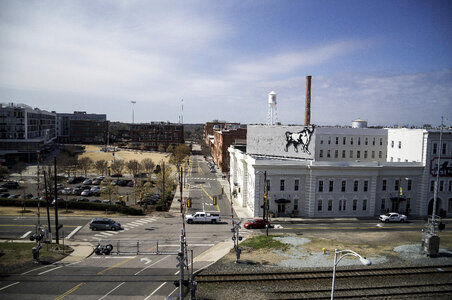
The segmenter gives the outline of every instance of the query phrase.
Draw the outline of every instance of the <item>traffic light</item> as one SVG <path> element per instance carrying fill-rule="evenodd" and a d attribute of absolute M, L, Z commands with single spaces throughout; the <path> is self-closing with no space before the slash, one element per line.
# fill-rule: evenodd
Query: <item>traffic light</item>
<path fill-rule="evenodd" d="M 217 198 L 215 195 L 213 198 L 213 205 L 217 205 Z"/>
<path fill-rule="evenodd" d="M 191 200 L 192 199 L 188 198 L 187 203 L 187 207 L 190 208 L 191 208 L 192 205 Z"/>

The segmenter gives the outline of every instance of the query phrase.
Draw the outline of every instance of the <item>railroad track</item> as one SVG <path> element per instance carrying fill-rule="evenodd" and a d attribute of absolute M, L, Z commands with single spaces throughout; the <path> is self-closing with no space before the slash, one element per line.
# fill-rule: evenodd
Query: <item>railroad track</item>
<path fill-rule="evenodd" d="M 321 279 L 332 278 L 332 270 L 323 270 L 321 271 L 284 272 L 256 273 L 224 274 L 203 274 L 195 276 L 195 280 L 199 283 L 211 283 L 234 282 L 272 281 L 294 280 L 311 279 Z M 384 276 L 411 275 L 447 273 L 452 273 L 452 265 L 448 265 L 446 266 L 422 266 L 414 267 L 392 268 L 351 269 L 341 270 L 336 270 L 336 278 L 347 277 L 361 277 Z"/>
<path fill-rule="evenodd" d="M 336 279 L 335 298 L 369 298 L 408 299 L 420 297 L 438 299 L 452 299 L 452 265 L 445 266 L 423 266 L 396 268 L 382 268 L 348 269 L 336 271 Z M 266 299 L 297 299 L 301 298 L 318 299 L 329 299 L 331 292 L 332 270 L 321 270 L 317 271 L 287 272 L 226 274 L 196 274 L 195 279 L 200 287 L 205 286 L 227 291 L 234 287 L 238 287 L 250 291 L 255 291 L 260 295 L 264 294 Z"/>

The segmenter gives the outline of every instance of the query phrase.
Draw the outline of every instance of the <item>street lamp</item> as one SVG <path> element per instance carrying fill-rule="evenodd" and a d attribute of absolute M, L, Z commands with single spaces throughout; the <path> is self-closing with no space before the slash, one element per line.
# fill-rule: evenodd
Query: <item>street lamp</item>
<path fill-rule="evenodd" d="M 134 104 L 137 102 L 135 101 L 131 101 L 132 105 L 132 124 L 134 124 Z"/>
<path fill-rule="evenodd" d="M 331 296 L 331 300 L 335 299 L 334 298 L 335 281 L 336 273 L 336 267 L 343 257 L 348 256 L 354 256 L 359 258 L 360 262 L 364 265 L 368 266 L 371 265 L 371 261 L 360 255 L 354 251 L 352 250 L 339 250 L 335 249 L 334 259 L 333 274 L 332 285 Z M 336 258 L 339 253 L 339 259 Z"/>

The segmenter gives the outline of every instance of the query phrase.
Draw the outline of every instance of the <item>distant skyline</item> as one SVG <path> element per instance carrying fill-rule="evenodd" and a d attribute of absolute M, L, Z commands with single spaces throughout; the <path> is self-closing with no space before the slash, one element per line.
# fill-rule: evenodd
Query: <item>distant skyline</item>
<path fill-rule="evenodd" d="M 77 111 L 105 114 L 110 121 L 132 122 L 132 100 L 135 123 L 158 121 L 178 122 L 182 112 L 182 98 L 184 123 L 202 123 L 216 119 L 248 124 L 266 123 L 268 93 L 276 91 L 278 120 L 283 124 L 304 124 L 305 75 L 312 75 L 312 94 L 311 123 L 321 125 L 350 125 L 353 119 L 361 118 L 368 121 L 369 126 L 416 125 L 430 124 L 437 127 L 444 115 L 446 125 L 452 126 L 452 2 L 407 0 L 281 1 L 256 0 L 252 1 L 99 1 L 91 0 L 69 1 L 29 1 L 1 0 L 0 5 L 0 103 L 22 103 L 45 110 L 66 113 Z"/>

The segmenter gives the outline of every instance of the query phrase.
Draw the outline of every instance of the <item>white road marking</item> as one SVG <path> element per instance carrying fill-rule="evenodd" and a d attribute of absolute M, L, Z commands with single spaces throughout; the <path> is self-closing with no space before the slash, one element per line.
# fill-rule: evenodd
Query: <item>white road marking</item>
<path fill-rule="evenodd" d="M 42 269 L 47 267 L 48 266 L 44 266 L 34 269 L 30 270 L 20 274 L 20 275 L 24 275 L 32 272 L 35 271 Z"/>
<path fill-rule="evenodd" d="M 128 224 L 125 224 L 125 226 L 133 227 L 137 227 L 138 226 L 130 223 L 126 223 Z"/>
<path fill-rule="evenodd" d="M 37 274 L 40 275 L 53 271 L 57 269 L 59 269 L 65 266 L 59 266 L 57 267 L 56 267 L 52 269 L 50 269 L 40 273 Z"/>
<path fill-rule="evenodd" d="M 150 297 L 154 295 L 161 287 L 167 283 L 165 282 L 163 283 L 155 290 L 147 297 L 143 300 L 147 300 L 151 298 Z"/>
<path fill-rule="evenodd" d="M 101 300 L 103 299 L 115 290 L 125 283 L 126 282 L 123 282 L 121 283 L 106 294 L 102 297 L 98 299 Z"/>
<path fill-rule="evenodd" d="M 108 233 L 112 234 L 118 234 L 121 232 L 117 231 L 112 231 Z"/>
<path fill-rule="evenodd" d="M 124 231 L 131 230 L 128 228 L 123 228 Z"/>
<path fill-rule="evenodd" d="M 16 282 L 14 283 L 13 283 L 2 288 L 0 288 L 0 291 L 6 289 L 19 283 L 21 282 Z"/>
<path fill-rule="evenodd" d="M 114 234 L 105 232 L 101 232 L 98 234 L 106 236 L 111 236 Z"/>
<path fill-rule="evenodd" d="M 32 231 L 30 231 L 26 232 L 22 237 L 21 235 L 20 239 L 26 238 L 29 234 L 30 235 Z"/>
<path fill-rule="evenodd" d="M 175 291 L 176 293 L 176 290 L 180 288 L 176 287 L 168 296 L 168 297 L 171 296 Z"/>
<path fill-rule="evenodd" d="M 92 259 L 119 259 L 130 258 L 134 258 L 137 256 L 105 256 L 101 255 L 99 256 L 93 256 L 89 258 Z"/>
<path fill-rule="evenodd" d="M 65 238 L 69 239 L 79 231 L 82 227 L 83 226 L 79 226 L 77 227 Z"/>

